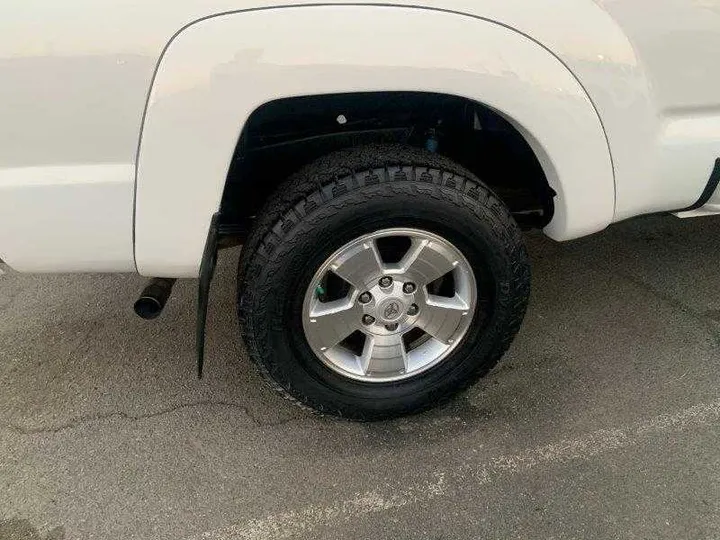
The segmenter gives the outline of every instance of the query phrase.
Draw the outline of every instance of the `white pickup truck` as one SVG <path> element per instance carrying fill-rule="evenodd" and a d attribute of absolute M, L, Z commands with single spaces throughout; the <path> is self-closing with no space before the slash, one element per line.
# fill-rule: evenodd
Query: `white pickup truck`
<path fill-rule="evenodd" d="M 539 228 L 559 242 L 600 231 L 613 222 L 658 211 L 690 217 L 720 212 L 720 0 L 400 0 L 366 1 L 178 0 L 163 3 L 134 0 L 6 0 L 0 7 L 0 257 L 14 270 L 29 272 L 138 272 L 153 279 L 135 307 L 146 319 L 159 315 L 176 278 L 199 278 L 198 345 L 201 362 L 208 289 L 218 247 L 243 243 L 237 279 L 240 329 L 252 359 L 274 387 L 295 402 L 322 412 L 360 420 L 386 418 L 429 408 L 482 377 L 502 357 L 522 322 L 530 287 L 530 271 L 520 229 Z"/>

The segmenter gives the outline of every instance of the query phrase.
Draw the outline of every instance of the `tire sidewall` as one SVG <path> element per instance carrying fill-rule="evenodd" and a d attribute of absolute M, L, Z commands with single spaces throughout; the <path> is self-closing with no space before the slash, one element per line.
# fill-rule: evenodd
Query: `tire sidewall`
<path fill-rule="evenodd" d="M 455 190 L 438 185 L 413 182 L 398 182 L 361 187 L 337 197 L 297 220 L 262 265 L 258 265 L 248 277 L 243 301 L 246 323 L 254 340 L 255 355 L 272 378 L 292 395 L 318 409 L 342 416 L 370 419 L 424 409 L 486 372 L 496 361 L 497 351 L 505 348 L 509 330 L 517 316 L 517 306 L 526 300 L 527 291 L 517 274 L 518 266 L 525 264 L 525 252 L 515 226 L 508 228 L 505 209 L 486 205 Z M 305 338 L 302 323 L 302 308 L 304 296 L 316 270 L 337 249 L 363 235 L 393 227 L 410 227 L 434 233 L 452 243 L 469 261 L 480 288 L 472 323 L 461 344 L 446 358 L 428 370 L 405 380 L 383 383 L 364 382 L 345 377 L 326 366 L 311 350 Z"/>

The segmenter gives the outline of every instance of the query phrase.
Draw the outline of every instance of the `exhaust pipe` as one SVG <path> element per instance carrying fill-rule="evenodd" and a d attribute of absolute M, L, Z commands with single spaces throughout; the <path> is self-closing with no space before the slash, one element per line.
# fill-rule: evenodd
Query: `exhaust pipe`
<path fill-rule="evenodd" d="M 153 319 L 159 316 L 164 308 L 174 285 L 177 279 L 171 278 L 152 278 L 149 283 L 142 292 L 140 296 L 134 305 L 134 310 L 137 315 L 146 320 Z"/>

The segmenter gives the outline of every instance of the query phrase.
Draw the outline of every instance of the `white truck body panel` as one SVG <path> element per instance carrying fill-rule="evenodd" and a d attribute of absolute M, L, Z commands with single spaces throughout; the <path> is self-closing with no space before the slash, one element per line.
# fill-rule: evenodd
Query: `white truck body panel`
<path fill-rule="evenodd" d="M 136 231 L 136 264 L 144 275 L 196 276 L 211 216 L 219 207 L 229 163 L 243 125 L 255 109 L 271 99 L 349 91 L 420 90 L 457 95 L 480 101 L 506 115 L 525 133 L 529 134 L 552 186 L 558 194 L 555 217 L 547 229 L 551 235 L 563 239 L 602 230 L 612 221 L 614 209 L 613 173 L 605 135 L 592 103 L 570 72 L 555 57 L 529 39 L 505 27 L 456 14 L 411 8 L 348 6 L 324 6 L 265 10 L 215 17 L 191 26 L 173 40 L 160 63 L 147 109 L 138 164 Z M 361 46 L 343 36 L 362 35 L 371 24 L 373 36 Z M 458 40 L 416 40 L 411 37 L 433 34 L 463 37 Z M 307 38 L 297 43 L 283 38 L 300 29 Z M 173 197 L 167 197 L 167 178 L 174 179 Z M 564 151 L 580 140 L 584 141 L 571 152 Z M 562 182 L 567 178 L 582 178 L 582 182 Z"/>
<path fill-rule="evenodd" d="M 257 106 L 276 97 L 300 93 L 393 89 L 459 92 L 483 103 L 491 102 L 525 132 L 558 192 L 558 213 L 547 232 L 562 240 L 602 229 L 607 223 L 648 212 L 676 210 L 692 204 L 704 189 L 720 149 L 720 72 L 715 64 L 720 35 L 720 0 L 538 0 L 440 0 L 409 10 L 418 1 L 362 2 L 366 7 L 330 0 L 321 7 L 274 9 L 270 0 L 178 0 L 158 8 L 146 2 L 74 0 L 60 4 L 36 0 L 14 1 L 0 6 L 0 256 L 20 271 L 129 271 L 137 264 L 143 273 L 196 276 L 211 213 L 216 211 L 231 154 L 245 118 Z M 590 127 L 589 105 L 604 130 L 604 154 Z M 355 66 L 344 87 L 335 75 L 345 61 Z M 190 149 L 187 120 L 202 134 Z M 332 24 L 318 19 L 320 12 L 336 18 Z M 233 110 L 229 118 L 219 118 L 223 106 Z M 151 86 L 152 90 L 141 144 L 141 134 Z M 133 202 L 137 174 L 137 220 Z M 613 208 L 608 215 L 608 191 L 612 192 Z M 611 188 L 597 188 L 603 175 Z M 178 212 L 162 202 L 177 200 Z M 282 5 L 303 5 L 301 0 L 287 0 Z M 191 96 L 225 101 L 191 101 Z M 191 50 L 189 43 L 201 43 L 202 50 Z M 392 36 L 385 21 L 395 20 Z M 266 27 L 249 27 L 251 18 Z M 532 99 L 517 93 L 527 88 Z M 190 110 L 179 111 L 183 99 Z M 172 157 L 186 166 L 167 162 Z"/>
<path fill-rule="evenodd" d="M 90 164 L 71 166 L 67 165 L 0 169 L 0 221 L 4 228 L 0 233 L 2 240 L 1 254 L 8 253 L 8 261 L 17 270 L 28 272 L 82 272 L 87 271 L 134 272 L 132 232 L 132 209 L 134 194 L 134 167 L 130 164 Z"/>
<path fill-rule="evenodd" d="M 606 122 L 617 173 L 617 196 L 616 221 L 647 213 L 687 207 L 697 200 L 713 169 L 715 159 L 720 156 L 720 73 L 717 68 L 717 52 L 720 48 L 720 0 L 597 0 L 618 25 L 634 49 L 633 68 L 639 76 L 634 82 L 630 77 L 622 88 L 622 79 L 608 77 L 605 84 L 588 84 L 589 91 L 598 105 L 604 88 L 615 93 L 615 111 L 627 117 L 615 127 Z M 609 113 L 599 106 L 601 116 L 605 119 Z"/>

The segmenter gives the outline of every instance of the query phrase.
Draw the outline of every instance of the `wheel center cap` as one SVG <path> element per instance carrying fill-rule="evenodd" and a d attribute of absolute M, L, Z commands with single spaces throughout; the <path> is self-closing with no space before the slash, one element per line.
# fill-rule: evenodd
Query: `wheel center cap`
<path fill-rule="evenodd" d="M 384 322 L 389 323 L 393 323 L 399 320 L 406 312 L 406 307 L 402 301 L 396 298 L 391 297 L 381 302 L 378 306 L 378 317 Z"/>

